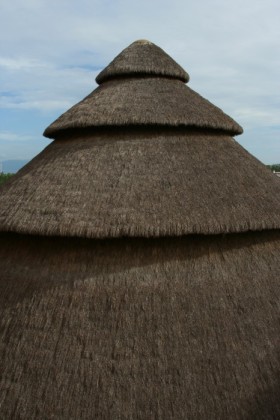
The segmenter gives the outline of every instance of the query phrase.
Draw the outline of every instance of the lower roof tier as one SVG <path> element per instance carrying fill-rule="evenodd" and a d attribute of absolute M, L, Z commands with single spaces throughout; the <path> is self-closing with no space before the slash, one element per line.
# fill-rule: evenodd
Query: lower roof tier
<path fill-rule="evenodd" d="M 280 180 L 246 151 L 232 138 L 223 134 L 197 132 L 179 133 L 161 131 L 145 132 L 127 130 L 126 132 L 116 131 L 113 135 L 103 132 L 56 140 L 6 183 L 1 187 L 0 231 L 10 231 L 34 234 L 97 238 L 131 236 L 155 237 L 194 234 L 215 234 L 280 228 Z"/>

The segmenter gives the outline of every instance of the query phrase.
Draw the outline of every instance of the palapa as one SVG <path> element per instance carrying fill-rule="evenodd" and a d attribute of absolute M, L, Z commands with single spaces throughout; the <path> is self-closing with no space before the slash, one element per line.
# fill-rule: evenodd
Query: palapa
<path fill-rule="evenodd" d="M 135 42 L 119 54 L 96 78 L 99 87 L 60 117 L 45 130 L 45 135 L 55 141 L 0 188 L 0 410 L 2 418 L 53 419 L 259 419 L 280 417 L 279 379 L 280 205 L 280 184 L 278 179 L 231 137 L 242 133 L 242 128 L 231 118 L 187 86 L 189 75 L 161 49 L 147 40 Z"/>

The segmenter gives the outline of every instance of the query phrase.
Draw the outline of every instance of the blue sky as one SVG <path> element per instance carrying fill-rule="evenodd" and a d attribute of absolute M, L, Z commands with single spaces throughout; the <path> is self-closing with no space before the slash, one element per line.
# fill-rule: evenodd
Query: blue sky
<path fill-rule="evenodd" d="M 266 164 L 280 162 L 280 0 L 237 0 L 233 2 L 222 0 L 148 0 L 137 1 L 131 0 L 0 0 L 0 28 L 1 34 L 0 57 L 0 160 L 17 159 L 31 159 L 50 142 L 41 135 L 45 128 L 62 113 L 96 88 L 95 77 L 121 50 L 137 39 L 148 39 L 161 47 L 177 61 L 190 75 L 189 86 L 234 118 L 244 129 L 244 134 L 236 138 L 241 145 Z"/>

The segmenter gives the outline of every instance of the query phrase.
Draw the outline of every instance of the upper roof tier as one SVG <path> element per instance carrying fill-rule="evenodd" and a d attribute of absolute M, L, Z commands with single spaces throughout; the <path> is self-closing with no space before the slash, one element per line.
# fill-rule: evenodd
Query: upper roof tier
<path fill-rule="evenodd" d="M 123 51 L 98 75 L 96 79 L 100 86 L 89 95 L 62 115 L 45 130 L 44 135 L 50 138 L 56 138 L 67 133 L 81 129 L 105 126 L 155 126 L 184 127 L 199 128 L 223 131 L 231 135 L 241 134 L 243 130 L 234 120 L 217 107 L 185 85 L 189 78 L 188 74 L 169 56 L 160 48 L 148 41 L 136 41 Z"/>
<path fill-rule="evenodd" d="M 120 75 L 115 72 L 115 76 L 102 81 L 100 86 L 86 98 L 64 114 L 46 130 L 46 135 L 56 139 L 50 145 L 1 187 L 0 214 L 0 232 L 12 232 L 56 236 L 71 236 L 93 238 L 178 236 L 192 234 L 223 234 L 280 228 L 280 186 L 279 179 L 241 147 L 228 133 L 241 133 L 241 127 L 219 109 L 193 91 L 179 78 L 156 74 Z M 145 51 L 147 45 L 158 54 L 158 46 L 139 42 L 128 48 Z"/>
<path fill-rule="evenodd" d="M 133 43 L 122 51 L 96 78 L 96 82 L 100 84 L 109 79 L 120 77 L 132 77 L 144 75 L 159 76 L 163 76 L 178 79 L 186 83 L 189 81 L 189 76 L 185 70 L 179 65 L 167 54 L 159 47 L 147 40 L 138 40 Z"/>

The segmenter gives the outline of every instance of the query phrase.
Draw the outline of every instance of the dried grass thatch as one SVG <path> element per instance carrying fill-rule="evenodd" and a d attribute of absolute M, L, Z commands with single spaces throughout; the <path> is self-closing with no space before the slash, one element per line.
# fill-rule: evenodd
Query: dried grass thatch
<path fill-rule="evenodd" d="M 280 228 L 280 184 L 275 176 L 263 165 L 249 154 L 229 136 L 206 132 L 177 132 L 173 130 L 136 130 L 106 132 L 70 137 L 53 142 L 1 190 L 0 230 L 46 235 L 74 236 L 100 238 L 126 236 L 153 236 L 180 235 L 196 233 L 211 234 Z"/>
<path fill-rule="evenodd" d="M 0 401 L 2 418 L 41 419 L 164 419 L 168 420 L 203 419 L 276 419 L 280 417 L 279 391 L 279 354 L 280 232 L 272 232 L 156 239 L 125 239 L 101 241 L 80 239 L 47 238 L 6 234 L 0 237 L 0 321 L 1 329 L 0 352 Z"/>
<path fill-rule="evenodd" d="M 84 127 L 91 128 L 103 126 L 159 125 L 176 127 L 180 126 L 216 129 L 224 131 L 232 135 L 240 134 L 244 131 L 235 121 L 218 108 L 202 97 L 184 84 L 188 80 L 188 76 L 180 66 L 158 47 L 151 43 L 141 41 L 133 43 L 126 49 L 106 68 L 100 74 L 96 79 L 101 85 L 88 96 L 61 116 L 45 130 L 44 135 L 50 138 L 56 138 L 66 131 Z"/>
<path fill-rule="evenodd" d="M 126 49 L 97 78 L 101 86 L 87 98 L 67 112 L 46 130 L 46 134 L 56 140 L 0 188 L 0 417 L 4 419 L 146 420 L 273 419 L 280 419 L 279 386 L 280 200 L 280 182 L 272 173 L 234 141 L 230 135 L 242 132 L 241 126 L 183 84 L 188 76 L 174 61 L 154 45 L 146 42 L 139 42 Z"/>
<path fill-rule="evenodd" d="M 96 82 L 100 84 L 110 79 L 118 77 L 120 78 L 133 76 L 133 77 L 146 75 L 155 76 L 161 76 L 178 79 L 185 83 L 189 81 L 189 76 L 185 70 L 179 65 L 167 54 L 159 47 L 147 40 L 139 40 L 134 42 L 120 53 L 96 78 Z"/>
<path fill-rule="evenodd" d="M 180 81 L 176 80 L 157 78 L 130 79 L 114 80 L 104 83 L 83 100 L 74 106 L 60 117 L 45 130 L 44 135 L 51 138 L 56 138 L 68 130 L 86 127 L 115 126 L 148 125 L 198 128 L 222 130 L 231 135 L 242 134 L 242 128 L 232 119 L 211 103 L 203 98 Z"/>

